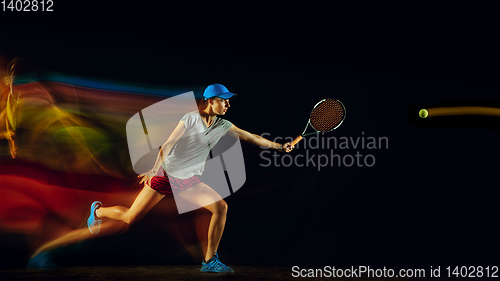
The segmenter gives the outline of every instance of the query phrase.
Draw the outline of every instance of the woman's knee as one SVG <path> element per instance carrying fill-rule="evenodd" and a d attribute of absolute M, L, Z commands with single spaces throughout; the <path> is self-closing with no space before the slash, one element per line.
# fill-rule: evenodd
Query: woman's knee
<path fill-rule="evenodd" d="M 214 212 L 220 215 L 226 215 L 228 210 L 228 204 L 223 200 L 219 200 L 221 201 L 216 202 L 214 208 Z"/>
<path fill-rule="evenodd" d="M 121 214 L 121 220 L 127 224 L 127 226 L 131 225 L 135 223 L 139 220 L 138 214 L 136 212 L 132 212 L 130 208 L 123 207 L 122 206 L 120 210 Z"/>
<path fill-rule="evenodd" d="M 130 214 L 129 211 L 126 216 L 125 223 L 126 221 L 127 225 L 131 225 L 137 223 L 135 222 L 139 221 L 139 219 L 137 215 Z"/>

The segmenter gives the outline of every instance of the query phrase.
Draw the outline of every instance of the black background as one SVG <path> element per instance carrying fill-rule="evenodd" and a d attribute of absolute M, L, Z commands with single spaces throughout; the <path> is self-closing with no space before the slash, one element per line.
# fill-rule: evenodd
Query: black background
<path fill-rule="evenodd" d="M 498 55 L 495 46 L 494 19 L 487 14 L 488 6 L 476 10 L 469 7 L 334 7 L 258 7 L 252 6 L 181 8 L 144 2 L 131 4 L 119 3 L 107 4 L 86 2 L 69 4 L 57 0 L 52 13 L 1 12 L 1 55 L 26 58 L 37 68 L 85 77 L 150 84 L 157 86 L 199 88 L 212 83 L 221 83 L 240 95 L 226 117 L 236 125 L 254 133 L 268 132 L 275 136 L 295 136 L 301 132 L 312 105 L 325 96 L 335 96 L 345 103 L 348 113 L 345 122 L 334 134 L 357 137 L 362 135 L 389 138 L 389 148 L 372 151 L 376 159 L 375 167 L 336 167 L 318 171 L 316 167 L 265 168 L 260 166 L 259 148 L 243 143 L 248 180 L 242 190 L 227 199 L 230 213 L 220 252 L 235 262 L 251 264 L 374 265 L 412 266 L 425 265 L 492 265 L 498 262 L 497 189 L 498 119 L 477 117 L 422 120 L 415 117 L 419 108 L 440 103 L 487 104 L 500 100 L 498 81 Z M 144 257 L 159 255 L 152 244 L 141 245 L 140 235 L 155 235 L 138 231 L 106 239 L 109 247 L 122 255 L 122 243 L 134 244 L 126 262 L 134 264 L 152 261 Z M 84 244 L 103 246 L 103 241 Z M 101 263 L 114 263 L 109 258 Z M 111 249 L 106 257 L 115 255 Z"/>

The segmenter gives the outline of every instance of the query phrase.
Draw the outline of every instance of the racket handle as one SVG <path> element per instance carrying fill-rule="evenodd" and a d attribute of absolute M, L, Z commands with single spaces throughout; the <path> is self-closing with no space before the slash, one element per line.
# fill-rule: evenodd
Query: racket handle
<path fill-rule="evenodd" d="M 293 140 L 291 144 L 293 146 L 295 146 L 301 139 L 302 141 L 302 136 L 299 136 Z"/>

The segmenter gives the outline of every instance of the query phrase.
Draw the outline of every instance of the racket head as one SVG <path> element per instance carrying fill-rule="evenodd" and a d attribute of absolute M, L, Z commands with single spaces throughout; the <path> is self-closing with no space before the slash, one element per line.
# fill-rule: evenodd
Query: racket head
<path fill-rule="evenodd" d="M 325 98 L 317 103 L 312 109 L 308 124 L 317 132 L 310 133 L 308 134 L 313 134 L 319 132 L 329 132 L 334 130 L 340 126 L 343 122 L 346 115 L 346 111 L 345 107 L 341 101 L 337 99 L 333 98 Z"/>

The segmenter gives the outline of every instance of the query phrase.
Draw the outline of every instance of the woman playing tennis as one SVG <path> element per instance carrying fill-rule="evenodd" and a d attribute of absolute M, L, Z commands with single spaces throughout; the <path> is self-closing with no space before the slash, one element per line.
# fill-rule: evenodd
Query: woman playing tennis
<path fill-rule="evenodd" d="M 204 261 L 202 263 L 201 271 L 222 273 L 233 272 L 231 268 L 223 264 L 218 258 L 217 251 L 225 225 L 227 210 L 227 205 L 220 195 L 209 186 L 198 179 L 202 172 L 211 147 L 215 146 L 219 139 L 229 131 L 237 135 L 240 139 L 262 147 L 268 147 L 289 153 L 293 148 L 290 142 L 282 145 L 248 132 L 237 127 L 230 122 L 217 116 L 225 115 L 230 106 L 229 100 L 234 94 L 221 84 L 212 84 L 205 89 L 204 98 L 199 105 L 198 111 L 187 113 L 180 121 L 168 139 L 161 148 L 154 166 L 150 171 L 140 175 L 144 187 L 133 203 L 130 208 L 120 206 L 104 207 L 101 202 L 95 201 L 91 206 L 90 216 L 87 223 L 91 234 L 98 234 L 101 227 L 102 217 L 123 222 L 130 225 L 138 221 L 149 211 L 167 194 L 173 193 L 193 204 L 204 208 L 212 213 L 208 231 L 208 243 Z M 37 257 L 50 250 L 66 244 L 73 238 L 69 232 L 67 240 L 63 237 L 41 247 L 33 254 L 31 262 L 36 263 Z"/>

